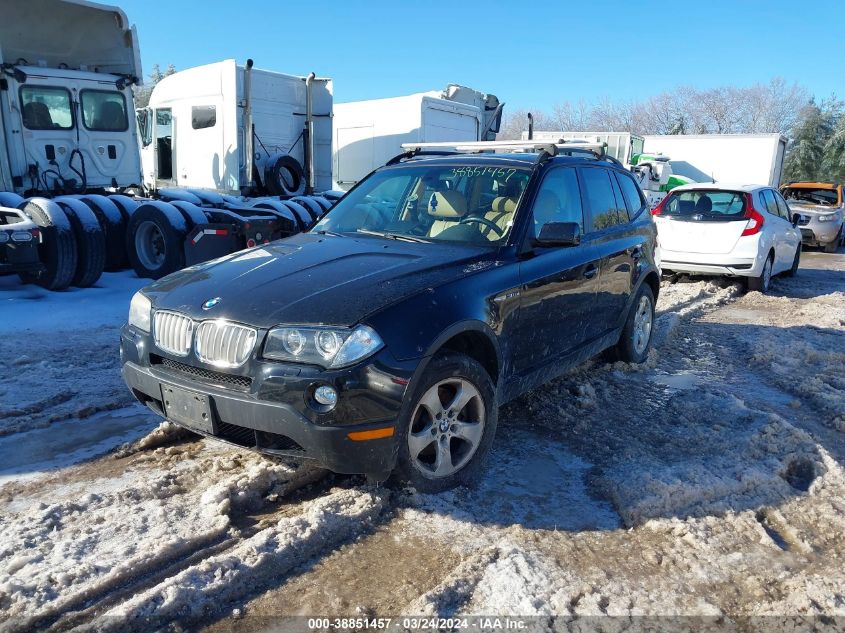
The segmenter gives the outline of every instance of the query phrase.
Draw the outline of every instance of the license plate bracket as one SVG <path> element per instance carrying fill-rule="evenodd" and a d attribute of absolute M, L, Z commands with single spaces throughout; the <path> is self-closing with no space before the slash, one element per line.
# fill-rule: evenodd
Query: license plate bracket
<path fill-rule="evenodd" d="M 162 384 L 161 389 L 165 413 L 167 418 L 191 429 L 210 434 L 214 434 L 214 426 L 209 398 L 208 396 L 170 385 Z"/>

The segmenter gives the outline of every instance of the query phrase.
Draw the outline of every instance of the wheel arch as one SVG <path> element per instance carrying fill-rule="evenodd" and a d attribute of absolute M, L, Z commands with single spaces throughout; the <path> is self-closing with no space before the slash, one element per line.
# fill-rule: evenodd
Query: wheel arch
<path fill-rule="evenodd" d="M 495 334 L 489 326 L 481 321 L 469 320 L 454 324 L 439 334 L 429 346 L 424 355 L 425 361 L 418 370 L 418 375 L 425 371 L 425 366 L 432 357 L 445 350 L 462 353 L 479 362 L 488 374 L 494 385 L 498 386 L 500 381 L 500 371 L 502 366 L 501 351 L 498 345 Z"/>

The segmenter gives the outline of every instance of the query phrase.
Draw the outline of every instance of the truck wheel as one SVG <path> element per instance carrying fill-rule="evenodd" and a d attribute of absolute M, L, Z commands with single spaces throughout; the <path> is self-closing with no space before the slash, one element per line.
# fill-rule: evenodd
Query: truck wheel
<path fill-rule="evenodd" d="M 314 195 L 312 199 L 320 205 L 324 213 L 328 211 L 335 203 L 326 198 L 322 196 L 318 196 Z"/>
<path fill-rule="evenodd" d="M 89 206 L 96 216 L 104 233 L 106 249 L 106 256 L 105 271 L 117 271 L 126 267 L 127 261 L 127 256 L 125 247 L 126 223 L 118 206 L 107 197 L 100 195 L 84 195 L 79 198 Z"/>
<path fill-rule="evenodd" d="M 633 301 L 619 340 L 614 351 L 616 359 L 629 363 L 641 363 L 646 360 L 651 345 L 654 319 L 654 297 L 651 287 L 646 283 L 642 283 Z"/>
<path fill-rule="evenodd" d="M 11 208 L 19 208 L 22 203 L 24 202 L 24 198 L 15 193 L 11 192 L 0 192 L 0 206 Z"/>
<path fill-rule="evenodd" d="M 451 352 L 435 357 L 426 368 L 399 422 L 399 441 L 396 477 L 423 492 L 438 492 L 463 484 L 473 484 L 481 474 L 496 431 L 498 411 L 493 383 L 486 371 L 477 361 L 465 355 Z"/>
<path fill-rule="evenodd" d="M 77 263 L 71 284 L 78 287 L 90 287 L 98 281 L 104 270 L 106 255 L 106 247 L 104 235 L 97 218 L 93 211 L 83 202 L 79 199 L 62 197 L 55 200 L 62 208 L 69 219 L 76 243 L 77 255 Z"/>
<path fill-rule="evenodd" d="M 183 201 L 175 201 L 170 203 L 174 207 L 178 209 L 187 223 L 188 232 L 190 232 L 195 226 L 205 224 L 209 222 L 208 218 L 202 208 L 192 203 Z"/>
<path fill-rule="evenodd" d="M 765 294 L 769 289 L 771 281 L 774 256 L 774 254 L 770 253 L 765 263 L 762 271 L 760 277 L 747 277 L 747 289 L 750 291 L 758 291 Z"/>
<path fill-rule="evenodd" d="M 311 221 L 309 226 L 318 220 L 324 213 L 323 207 L 311 197 L 307 196 L 296 196 L 289 201 L 294 202 L 306 207 L 311 217 Z"/>
<path fill-rule="evenodd" d="M 171 205 L 160 201 L 150 201 L 140 205 L 133 215 L 128 228 L 128 252 L 130 264 L 139 277 L 157 279 L 183 268 L 185 264 L 184 244 L 187 232 L 187 225 L 180 211 Z"/>
<path fill-rule="evenodd" d="M 297 219 L 297 230 L 302 231 L 306 230 L 313 223 L 312 214 L 307 208 L 300 203 L 293 200 L 285 200 L 281 203 L 291 210 Z"/>
<path fill-rule="evenodd" d="M 265 164 L 264 173 L 264 186 L 271 195 L 290 196 L 301 194 L 305 188 L 304 171 L 298 160 L 288 154 L 278 153 L 268 158 Z"/>
<path fill-rule="evenodd" d="M 127 226 L 128 226 L 131 216 L 140 204 L 139 202 L 128 196 L 122 195 L 113 195 L 108 197 L 118 208 Z"/>
<path fill-rule="evenodd" d="M 28 273 L 21 273 L 20 278 L 25 283 L 33 283 L 50 290 L 64 290 L 70 285 L 76 269 L 77 257 L 76 244 L 70 222 L 67 216 L 58 204 L 45 198 L 31 198 L 18 207 L 40 228 L 43 238 L 38 248 L 41 263 L 45 265 L 46 270 L 38 274 Z"/>

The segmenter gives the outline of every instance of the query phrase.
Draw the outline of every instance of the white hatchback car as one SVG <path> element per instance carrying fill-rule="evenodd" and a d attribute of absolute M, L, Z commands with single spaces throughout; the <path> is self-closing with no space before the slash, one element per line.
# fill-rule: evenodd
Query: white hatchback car
<path fill-rule="evenodd" d="M 712 275 L 741 276 L 747 278 L 748 289 L 766 292 L 773 275 L 783 273 L 791 276 L 798 268 L 801 252 L 801 232 L 796 226 L 799 214 L 791 215 L 788 205 L 779 192 L 770 187 L 755 185 L 732 186 L 719 183 L 695 183 L 674 188 L 652 212 L 658 229 L 662 271 Z"/>

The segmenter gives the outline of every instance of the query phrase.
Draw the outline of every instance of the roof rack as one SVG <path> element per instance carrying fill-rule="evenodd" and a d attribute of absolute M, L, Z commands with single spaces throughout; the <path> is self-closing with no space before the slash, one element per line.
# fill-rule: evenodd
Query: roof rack
<path fill-rule="evenodd" d="M 585 141 L 560 139 L 559 141 L 539 140 L 469 141 L 422 143 L 405 143 L 401 145 L 402 149 L 408 150 L 415 155 L 427 150 L 445 150 L 449 149 L 461 153 L 502 152 L 527 152 L 546 153 L 553 157 L 561 152 L 574 151 L 587 152 L 599 158 L 604 157 L 605 143 L 593 143 Z"/>

